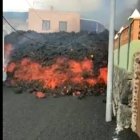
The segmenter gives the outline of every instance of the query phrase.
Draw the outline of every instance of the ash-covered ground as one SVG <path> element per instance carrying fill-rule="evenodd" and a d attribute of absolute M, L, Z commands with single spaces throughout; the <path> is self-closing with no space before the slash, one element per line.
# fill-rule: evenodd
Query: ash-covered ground
<path fill-rule="evenodd" d="M 139 140 L 138 136 L 129 129 L 122 132 L 117 136 L 114 135 L 116 125 L 114 120 L 108 123 L 105 122 L 105 105 L 102 101 L 106 98 L 103 96 L 94 97 L 96 96 L 85 97 L 83 100 L 77 100 L 76 97 L 71 96 L 67 96 L 58 98 L 54 98 L 50 97 L 43 100 L 38 100 L 33 96 L 28 96 L 27 92 L 23 92 L 23 94 L 15 94 L 12 88 L 3 87 L 3 140 Z M 115 139 L 116 136 L 119 139 Z"/>

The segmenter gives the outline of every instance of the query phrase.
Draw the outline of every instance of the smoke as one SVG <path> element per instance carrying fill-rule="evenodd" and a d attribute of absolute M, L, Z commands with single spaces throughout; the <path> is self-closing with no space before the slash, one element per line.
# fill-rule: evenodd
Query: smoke
<path fill-rule="evenodd" d="M 102 4 L 102 0 L 85 0 L 87 1 L 83 0 L 69 0 L 71 1 L 63 0 L 43 0 L 41 5 L 40 2 L 41 1 L 36 0 L 38 1 L 33 1 L 36 2 L 36 7 L 47 8 L 53 7 L 56 10 L 72 11 L 76 11 L 81 12 L 86 11 L 84 12 L 89 11 L 100 9 Z"/>
<path fill-rule="evenodd" d="M 102 4 L 102 0 L 86 0 L 86 3 L 85 0 L 78 0 L 80 1 L 76 0 L 71 0 L 70 2 L 70 6 L 66 0 L 62 0 L 63 3 L 64 1 L 64 5 L 66 5 L 65 9 L 70 9 L 74 11 L 84 12 L 82 11 L 86 12 L 89 11 L 93 11 L 94 9 L 94 11 L 101 8 Z M 62 6 L 58 7 L 61 8 L 61 7 Z M 60 0 L 56 0 L 58 1 Z"/>
<path fill-rule="evenodd" d="M 140 0 L 124 0 L 124 2 L 125 6 L 130 7 L 132 7 L 136 5 L 136 3 Z"/>
<path fill-rule="evenodd" d="M 110 8 L 110 4 L 111 0 L 27 0 L 31 5 L 30 7 L 29 4 L 24 0 L 20 0 L 23 1 L 24 1 L 24 5 L 19 6 L 20 9 L 23 9 L 23 7 L 28 7 L 41 8 L 50 9 L 52 6 L 54 10 L 63 11 L 72 11 L 79 12 L 81 17 L 81 18 L 85 18 L 99 21 L 100 22 L 108 28 L 109 26 Z M 120 27 L 124 25 L 128 22 L 128 18 L 136 8 L 140 11 L 140 0 L 116 0 L 116 13 L 115 20 L 116 18 L 115 25 L 116 30 L 119 30 Z M 7 4 L 11 7 L 11 4 L 13 3 L 8 2 L 10 0 L 4 0 L 8 3 L 6 3 L 3 5 L 7 6 Z M 17 7 L 15 2 L 13 8 L 18 7 L 18 5 Z M 27 9 L 26 9 L 27 11 L 29 10 Z M 24 6 L 25 5 L 27 6 Z"/>
<path fill-rule="evenodd" d="M 137 5 L 136 6 L 139 11 L 140 11 L 140 0 L 138 0 Z"/>
<path fill-rule="evenodd" d="M 50 7 L 53 7 L 54 10 L 67 11 L 72 11 L 79 12 L 81 17 L 82 18 L 86 18 L 90 19 L 97 20 L 107 27 L 108 29 L 109 25 L 110 7 L 110 2 L 111 0 L 73 0 L 68 0 L 70 1 L 64 0 L 43 0 L 43 3 L 40 5 L 37 3 L 36 6 L 42 8 L 46 8 L 50 9 Z M 127 23 L 127 20 L 130 15 L 131 15 L 135 8 L 138 8 L 140 11 L 140 0 L 116 0 L 116 20 L 115 27 L 117 31 L 121 26 L 122 26 Z M 36 1 L 40 2 L 40 0 L 36 0 Z"/>
<path fill-rule="evenodd" d="M 115 21 L 116 25 L 116 28 L 117 30 L 123 26 L 124 25 L 128 24 L 129 20 L 128 22 L 129 15 L 130 17 L 131 15 L 136 8 L 139 10 L 140 10 L 140 0 L 123 0 L 120 4 L 120 0 L 118 2 L 117 0 L 116 11 L 116 23 Z"/>

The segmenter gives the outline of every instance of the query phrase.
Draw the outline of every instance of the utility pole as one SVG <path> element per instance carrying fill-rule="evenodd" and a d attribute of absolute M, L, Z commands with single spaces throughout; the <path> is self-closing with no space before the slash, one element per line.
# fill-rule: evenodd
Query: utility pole
<path fill-rule="evenodd" d="M 108 122 L 112 120 L 112 97 L 113 81 L 113 54 L 114 38 L 114 28 L 115 14 L 116 0 L 110 0 L 110 20 L 109 35 L 109 39 L 108 54 L 108 69 L 107 84 L 107 90 L 106 105 L 106 122 Z"/>
<path fill-rule="evenodd" d="M 3 34 L 3 81 L 7 80 L 6 79 L 5 64 L 5 53 L 4 48 L 5 50 L 4 45 L 4 36 L 5 34 Z M 2 32 L 4 33 L 4 31 Z"/>

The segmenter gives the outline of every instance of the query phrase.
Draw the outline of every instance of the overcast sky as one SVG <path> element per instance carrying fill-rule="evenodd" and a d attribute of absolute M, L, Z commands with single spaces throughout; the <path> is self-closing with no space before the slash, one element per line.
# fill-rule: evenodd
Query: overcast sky
<path fill-rule="evenodd" d="M 26 1 L 26 0 L 3 0 L 3 11 L 27 11 L 29 7 L 29 6 Z M 31 4 L 33 1 L 34 0 L 32 0 L 28 0 Z"/>
<path fill-rule="evenodd" d="M 104 7 L 106 7 L 107 10 L 109 7 L 110 0 L 3 0 L 3 10 L 6 11 L 28 11 L 29 6 L 28 2 L 33 5 L 33 1 L 45 1 L 46 3 L 46 5 L 51 6 L 51 5 L 57 8 L 58 10 L 58 8 L 70 10 L 78 10 L 82 11 L 89 10 L 95 10 L 100 9 Z M 124 8 L 128 8 L 133 6 L 138 0 L 116 0 L 117 4 L 122 7 L 123 6 Z"/>
<path fill-rule="evenodd" d="M 3 10 L 6 11 L 28 11 L 28 9 L 30 6 L 28 3 L 32 4 L 33 7 L 33 1 L 42 1 L 46 2 L 47 7 L 48 6 L 52 6 L 51 5 L 57 8 L 57 9 L 61 9 L 59 8 L 66 10 L 84 10 L 82 11 L 87 10 L 92 10 L 99 9 L 102 4 L 102 0 L 3 0 Z"/>

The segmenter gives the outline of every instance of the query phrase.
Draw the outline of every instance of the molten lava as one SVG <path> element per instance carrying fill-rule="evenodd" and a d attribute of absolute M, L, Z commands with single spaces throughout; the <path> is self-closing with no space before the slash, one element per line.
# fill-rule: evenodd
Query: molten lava
<path fill-rule="evenodd" d="M 3 70 L 5 71 L 12 72 L 15 64 L 11 63 L 8 68 L 8 70 L 6 66 L 10 59 L 11 51 L 12 53 L 13 48 L 12 44 L 8 43 L 5 43 L 4 46 L 4 55 L 3 53 L 4 57 L 3 60 L 4 58 L 3 63 L 4 63 L 3 66 Z"/>
<path fill-rule="evenodd" d="M 55 63 L 49 66 L 43 66 L 36 62 L 34 62 L 30 59 L 29 58 L 25 58 L 18 62 L 13 63 L 15 62 L 10 63 L 7 67 L 7 72 L 12 73 L 13 73 L 13 79 L 15 82 L 22 81 L 32 82 L 33 81 L 39 81 L 42 85 L 44 88 L 53 89 L 61 87 L 67 85 L 65 84 L 74 85 L 82 85 L 80 86 L 86 85 L 91 87 L 98 83 L 102 83 L 106 84 L 107 80 L 107 68 L 101 68 L 99 71 L 99 76 L 97 77 L 94 76 L 93 68 L 94 66 L 92 60 L 86 58 L 81 61 L 68 59 L 69 58 L 60 57 L 56 59 L 55 58 Z"/>

